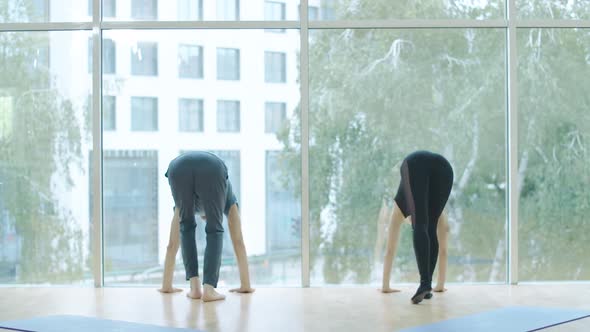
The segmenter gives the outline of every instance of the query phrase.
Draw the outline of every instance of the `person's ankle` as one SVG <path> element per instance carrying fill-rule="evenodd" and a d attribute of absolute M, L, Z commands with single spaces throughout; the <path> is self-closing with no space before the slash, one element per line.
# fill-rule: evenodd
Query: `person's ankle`
<path fill-rule="evenodd" d="M 432 282 L 430 281 L 421 281 L 420 284 L 419 289 L 423 291 L 431 291 L 432 289 L 432 285 L 431 287 Z"/>

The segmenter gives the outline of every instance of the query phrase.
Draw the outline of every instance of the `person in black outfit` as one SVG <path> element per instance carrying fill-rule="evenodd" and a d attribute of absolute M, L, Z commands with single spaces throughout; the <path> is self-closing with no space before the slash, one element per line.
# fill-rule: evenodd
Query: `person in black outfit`
<path fill-rule="evenodd" d="M 401 181 L 394 201 L 406 219 L 410 215 L 413 229 L 413 242 L 420 278 L 420 285 L 411 300 L 413 304 L 418 304 L 425 298 L 431 298 L 433 272 L 436 266 L 439 247 L 437 235 L 437 225 L 451 192 L 454 177 L 453 170 L 449 162 L 441 155 L 427 151 L 416 151 L 406 157 L 401 166 Z"/>

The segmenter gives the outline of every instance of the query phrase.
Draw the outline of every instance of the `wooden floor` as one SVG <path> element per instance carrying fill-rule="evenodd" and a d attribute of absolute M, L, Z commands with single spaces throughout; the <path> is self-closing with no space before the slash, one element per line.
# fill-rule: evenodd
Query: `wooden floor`
<path fill-rule="evenodd" d="M 392 331 L 511 305 L 549 306 L 585 309 L 590 310 L 590 284 L 568 284 L 564 285 L 521 285 L 517 286 L 499 285 L 450 285 L 448 291 L 418 305 L 409 304 L 413 288 L 401 287 L 402 293 L 382 294 L 373 288 L 352 287 L 314 288 L 262 288 L 249 295 L 228 294 L 224 288 L 220 291 L 227 294 L 226 301 L 207 303 L 186 298 L 185 292 L 163 295 L 150 288 L 0 288 L 0 320 L 24 319 L 36 316 L 62 314 L 80 315 L 175 327 L 187 327 L 210 331 L 334 331 L 338 332 L 357 331 Z M 545 331 L 590 331 L 590 318 L 544 330 Z"/>

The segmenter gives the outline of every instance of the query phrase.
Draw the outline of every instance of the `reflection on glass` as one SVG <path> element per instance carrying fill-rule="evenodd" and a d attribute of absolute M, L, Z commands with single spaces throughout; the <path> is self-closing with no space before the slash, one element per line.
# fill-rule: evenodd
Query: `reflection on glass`
<path fill-rule="evenodd" d="M 448 281 L 452 282 L 463 281 L 499 282 L 505 280 L 506 263 L 505 220 L 505 33 L 498 29 L 388 30 L 314 30 L 310 50 L 310 218 L 312 277 L 313 284 L 340 283 L 380 283 L 386 232 L 392 208 L 392 200 L 398 188 L 401 161 L 410 152 L 422 149 L 439 152 L 452 163 L 456 176 L 451 199 L 447 206 L 450 226 Z M 393 282 L 416 282 L 418 278 L 411 237 L 411 226 L 403 228 L 393 272 Z"/>
<path fill-rule="evenodd" d="M 519 64 L 519 105 L 519 193 L 519 280 L 590 280 L 590 272 L 587 255 L 590 247 L 587 240 L 590 227 L 588 216 L 590 212 L 589 197 L 590 172 L 588 168 L 590 157 L 587 147 L 587 138 L 590 133 L 589 93 L 590 61 L 588 57 L 588 29 L 522 29 L 518 31 Z"/>
<path fill-rule="evenodd" d="M 87 102 L 92 80 L 86 71 L 87 59 L 85 54 L 89 32 L 1 32 L 0 37 L 2 86 L 0 90 L 0 284 L 92 284 L 90 269 L 89 216 L 85 212 L 88 206 L 87 196 L 89 179 L 87 162 L 91 139 L 90 109 Z"/>

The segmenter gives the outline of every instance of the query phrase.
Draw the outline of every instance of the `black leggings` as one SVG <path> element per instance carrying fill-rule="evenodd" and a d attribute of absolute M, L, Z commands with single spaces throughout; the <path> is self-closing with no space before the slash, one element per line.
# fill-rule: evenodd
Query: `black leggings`
<path fill-rule="evenodd" d="M 426 151 L 417 151 L 407 156 L 404 160 L 401 167 L 401 180 L 395 200 L 405 217 L 411 216 L 413 231 L 413 243 L 422 286 L 430 287 L 434 270 L 436 265 L 438 254 L 437 224 L 450 195 L 453 182 L 453 171 L 449 162 L 441 155 Z"/>

